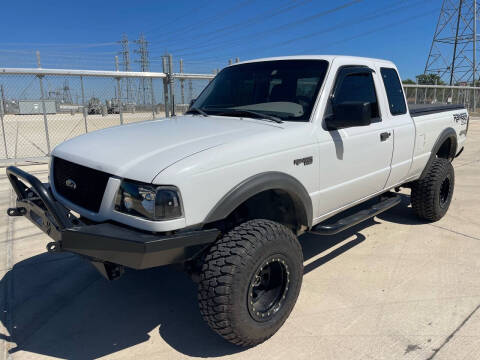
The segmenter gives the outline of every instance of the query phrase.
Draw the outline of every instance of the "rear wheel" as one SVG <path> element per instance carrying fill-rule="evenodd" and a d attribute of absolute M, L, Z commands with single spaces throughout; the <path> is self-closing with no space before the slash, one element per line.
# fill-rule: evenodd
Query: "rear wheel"
<path fill-rule="evenodd" d="M 442 218 L 446 213 L 452 200 L 455 180 L 453 166 L 448 159 L 438 158 L 433 161 L 427 174 L 423 179 L 417 181 L 412 184 L 411 195 L 412 208 L 419 217 L 425 220 L 432 221 L 436 221 Z"/>
<path fill-rule="evenodd" d="M 215 244 L 206 255 L 200 276 L 199 293 L 199 305 L 202 316 L 213 330 L 232 343 L 244 346 L 256 345 L 271 337 L 284 323 L 294 306 L 301 287 L 303 272 L 303 254 L 297 239 L 291 230 L 278 223 L 267 220 L 251 220 L 233 229 Z"/>

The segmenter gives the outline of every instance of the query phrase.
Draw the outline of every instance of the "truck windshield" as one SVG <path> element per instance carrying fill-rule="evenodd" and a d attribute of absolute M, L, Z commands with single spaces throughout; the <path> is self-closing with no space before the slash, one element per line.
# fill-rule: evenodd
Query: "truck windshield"
<path fill-rule="evenodd" d="M 328 62 L 324 60 L 279 60 L 273 61 L 255 62 L 231 66 L 222 70 L 204 90 L 192 106 L 192 108 L 199 109 L 209 115 L 220 115 L 249 117 L 247 112 L 262 114 L 271 119 L 275 117 L 284 121 L 309 121 L 314 104 L 328 68 Z"/>

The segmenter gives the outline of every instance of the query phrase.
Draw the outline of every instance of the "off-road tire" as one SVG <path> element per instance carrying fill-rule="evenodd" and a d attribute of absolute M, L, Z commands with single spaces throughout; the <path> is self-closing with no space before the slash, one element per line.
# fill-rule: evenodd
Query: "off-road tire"
<path fill-rule="evenodd" d="M 281 224 L 268 220 L 251 220 L 236 227 L 215 243 L 209 250 L 204 259 L 201 272 L 198 293 L 200 312 L 204 319 L 212 329 L 228 341 L 241 346 L 250 346 L 258 344 L 271 337 L 283 324 L 288 317 L 296 302 L 301 286 L 303 274 L 303 255 L 300 244 L 291 230 Z M 258 273 L 270 260 L 270 266 L 284 266 L 286 289 L 279 301 L 280 307 L 273 313 L 268 312 L 268 320 L 262 319 L 261 314 L 267 316 L 267 312 L 260 314 L 252 311 L 251 290 L 258 279 Z"/>
<path fill-rule="evenodd" d="M 440 219 L 446 214 L 452 199 L 455 179 L 453 166 L 449 160 L 441 158 L 436 158 L 432 163 L 427 174 L 423 179 L 415 181 L 412 185 L 411 190 L 411 201 L 412 207 L 417 216 L 424 220 L 431 221 L 436 221 Z M 448 187 L 448 193 L 445 192 Z"/>

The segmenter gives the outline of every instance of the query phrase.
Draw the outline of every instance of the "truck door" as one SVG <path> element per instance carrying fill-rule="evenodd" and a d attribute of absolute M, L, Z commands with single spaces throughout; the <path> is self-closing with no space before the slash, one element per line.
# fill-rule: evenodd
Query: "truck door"
<path fill-rule="evenodd" d="M 391 187 L 403 182 L 407 177 L 411 166 L 415 137 L 415 125 L 408 111 L 402 86 L 397 72 L 394 67 L 377 67 L 377 72 L 381 75 L 385 96 L 388 102 L 388 107 L 385 111 L 384 121 L 388 122 L 393 130 L 394 144 L 394 148 L 391 167 L 391 172 L 386 187 Z"/>
<path fill-rule="evenodd" d="M 326 106 L 324 117 L 322 122 L 323 132 L 320 138 L 320 166 L 319 217 L 325 217 L 329 214 L 380 191 L 385 187 L 390 173 L 393 148 L 393 137 L 391 125 L 383 119 L 378 94 L 383 94 L 380 90 L 381 82 L 373 68 L 365 65 L 355 66 L 339 66 Z M 330 130 L 326 127 L 325 120 L 328 116 L 334 116 L 333 110 L 336 104 L 348 102 L 369 102 L 372 110 L 371 124 L 366 126 L 347 126 L 341 129 Z"/>

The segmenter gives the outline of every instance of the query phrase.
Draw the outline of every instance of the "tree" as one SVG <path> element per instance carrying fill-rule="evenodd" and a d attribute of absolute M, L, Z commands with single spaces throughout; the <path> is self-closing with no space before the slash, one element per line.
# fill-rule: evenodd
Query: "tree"
<path fill-rule="evenodd" d="M 416 84 L 415 81 L 414 81 L 411 79 L 406 79 L 401 82 L 404 84 Z"/>
<path fill-rule="evenodd" d="M 439 75 L 435 74 L 422 74 L 417 76 L 417 78 L 418 84 L 425 85 L 445 85 L 445 82 L 441 79 Z"/>

